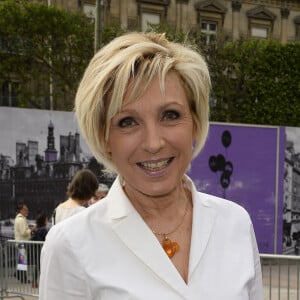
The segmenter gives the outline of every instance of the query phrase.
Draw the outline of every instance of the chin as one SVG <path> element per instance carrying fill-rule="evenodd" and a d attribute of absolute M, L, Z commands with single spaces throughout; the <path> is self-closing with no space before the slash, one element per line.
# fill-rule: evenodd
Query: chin
<path fill-rule="evenodd" d="M 155 197 L 165 196 L 171 193 L 176 187 L 170 184 L 166 184 L 162 185 L 159 183 L 154 183 L 150 184 L 150 182 L 148 185 L 143 188 L 140 189 L 143 194 Z"/>

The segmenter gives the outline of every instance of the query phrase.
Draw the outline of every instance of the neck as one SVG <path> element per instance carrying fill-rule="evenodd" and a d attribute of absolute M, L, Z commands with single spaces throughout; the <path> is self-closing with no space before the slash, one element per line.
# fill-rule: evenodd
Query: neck
<path fill-rule="evenodd" d="M 75 199 L 69 198 L 66 202 L 70 204 L 71 205 L 77 206 L 81 206 L 85 204 L 86 201 Z"/>
<path fill-rule="evenodd" d="M 174 215 L 175 212 L 184 209 L 186 203 L 189 196 L 185 189 L 182 187 L 177 189 L 166 195 L 156 196 L 146 195 L 137 191 L 132 190 L 125 185 L 124 190 L 133 205 L 142 217 L 166 217 L 166 215 Z"/>
<path fill-rule="evenodd" d="M 184 219 L 186 214 L 190 211 L 192 211 L 192 199 L 190 191 L 184 188 L 183 185 L 179 188 L 178 188 L 169 195 L 165 195 L 160 197 L 153 197 L 145 195 L 135 192 L 132 193 L 125 185 L 124 189 L 128 197 L 135 208 L 153 232 L 171 232 L 177 226 L 179 221 Z"/>

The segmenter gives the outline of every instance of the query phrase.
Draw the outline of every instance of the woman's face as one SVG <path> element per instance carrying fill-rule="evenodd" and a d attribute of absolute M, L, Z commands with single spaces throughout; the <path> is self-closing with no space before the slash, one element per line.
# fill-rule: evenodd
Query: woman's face
<path fill-rule="evenodd" d="M 25 205 L 23 205 L 22 209 L 20 211 L 23 216 L 27 217 L 29 213 L 29 210 L 27 206 Z"/>
<path fill-rule="evenodd" d="M 116 166 L 118 171 L 122 176 L 125 181 L 126 192 L 136 192 L 151 196 L 160 196 L 169 194 L 179 186 L 183 176 L 190 163 L 192 156 L 192 147 L 194 136 L 194 126 L 186 95 L 180 81 L 175 73 L 169 73 L 166 78 L 165 87 L 165 98 L 161 92 L 159 82 L 157 77 L 155 77 L 142 97 L 137 101 L 124 105 L 119 113 L 113 117 L 110 127 L 108 142 L 108 149 Z"/>

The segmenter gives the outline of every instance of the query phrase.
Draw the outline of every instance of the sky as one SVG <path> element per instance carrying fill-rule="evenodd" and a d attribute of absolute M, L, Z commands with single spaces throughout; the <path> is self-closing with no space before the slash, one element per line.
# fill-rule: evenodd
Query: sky
<path fill-rule="evenodd" d="M 0 107 L 0 154 L 11 156 L 14 161 L 16 160 L 16 142 L 22 142 L 27 145 L 28 140 L 39 142 L 38 149 L 38 153 L 43 156 L 47 146 L 48 125 L 52 122 L 54 126 L 55 146 L 56 149 L 59 153 L 60 145 L 59 135 L 69 135 L 69 131 L 73 135 L 77 132 L 81 133 L 78 126 L 73 112 L 51 111 L 47 110 L 27 109 L 8 107 Z M 80 134 L 80 143 L 83 153 L 90 155 L 88 147 Z"/>

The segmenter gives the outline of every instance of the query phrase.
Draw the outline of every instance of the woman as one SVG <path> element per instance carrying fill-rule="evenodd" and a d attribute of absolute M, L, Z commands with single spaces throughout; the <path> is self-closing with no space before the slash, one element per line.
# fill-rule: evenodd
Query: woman
<path fill-rule="evenodd" d="M 131 33 L 116 39 L 95 54 L 87 69 L 81 82 L 76 96 L 75 107 L 77 118 L 84 136 L 97 159 L 119 174 L 106 197 L 83 212 L 50 231 L 43 249 L 40 300 L 73 299 L 110 299 L 157 299 L 262 300 L 262 282 L 259 256 L 251 221 L 246 211 L 232 202 L 209 195 L 197 192 L 191 179 L 185 174 L 193 157 L 197 155 L 203 146 L 208 132 L 208 126 L 210 79 L 208 69 L 201 55 L 187 47 L 167 41 L 164 35 L 152 33 Z"/>
<path fill-rule="evenodd" d="M 98 188 L 98 180 L 94 173 L 87 169 L 83 169 L 76 172 L 68 186 L 67 193 L 68 199 L 62 203 L 58 205 L 54 212 L 52 217 L 52 221 L 53 225 L 54 225 L 71 216 L 85 209 L 85 207 L 90 199 L 95 196 L 95 194 Z"/>

